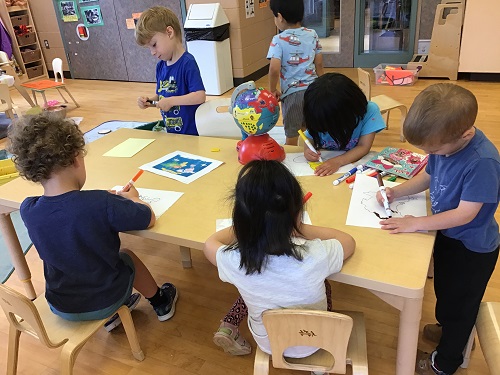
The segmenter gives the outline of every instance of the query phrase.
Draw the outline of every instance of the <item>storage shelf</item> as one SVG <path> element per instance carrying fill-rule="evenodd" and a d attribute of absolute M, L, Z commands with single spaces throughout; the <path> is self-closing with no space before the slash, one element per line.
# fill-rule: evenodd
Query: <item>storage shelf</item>
<path fill-rule="evenodd" d="M 9 6 L 11 7 L 7 7 L 8 12 L 11 13 L 21 11 L 27 11 L 28 8 L 27 7 L 15 6 Z"/>

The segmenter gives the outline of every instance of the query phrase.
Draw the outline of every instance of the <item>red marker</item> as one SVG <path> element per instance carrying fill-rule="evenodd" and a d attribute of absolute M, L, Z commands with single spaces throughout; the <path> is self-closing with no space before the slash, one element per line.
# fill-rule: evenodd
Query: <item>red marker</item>
<path fill-rule="evenodd" d="M 141 168 L 136 174 L 122 189 L 123 193 L 124 192 L 130 191 L 129 190 L 143 173 L 144 172 Z"/>
<path fill-rule="evenodd" d="M 345 182 L 349 184 L 355 181 L 356 177 L 356 174 L 355 174 L 351 176 L 346 179 Z"/>
<path fill-rule="evenodd" d="M 309 192 L 305 194 L 303 198 L 303 204 L 305 204 L 312 195 L 312 194 L 313 193 Z"/>

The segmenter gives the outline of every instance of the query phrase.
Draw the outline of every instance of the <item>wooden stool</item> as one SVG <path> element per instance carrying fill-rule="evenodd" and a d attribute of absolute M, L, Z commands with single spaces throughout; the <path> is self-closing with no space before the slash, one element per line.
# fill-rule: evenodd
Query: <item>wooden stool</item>
<path fill-rule="evenodd" d="M 489 368 L 491 375 L 500 375 L 500 302 L 482 302 L 476 322 L 476 327 L 478 336 L 482 351 Z"/>
<path fill-rule="evenodd" d="M 65 103 L 69 103 L 66 99 L 62 94 L 60 90 L 62 89 L 66 91 L 66 92 L 70 97 L 76 106 L 76 107 L 80 107 L 79 105 L 71 94 L 66 87 L 65 83 L 61 82 L 57 82 L 50 80 L 40 80 L 32 82 L 24 83 L 23 82 L 22 86 L 32 90 L 32 93 L 35 104 L 38 105 L 36 94 L 37 92 L 41 94 L 44 101 L 44 106 L 48 103 L 45 95 L 45 91 L 51 89 L 57 89 L 59 93 L 64 100 Z"/>

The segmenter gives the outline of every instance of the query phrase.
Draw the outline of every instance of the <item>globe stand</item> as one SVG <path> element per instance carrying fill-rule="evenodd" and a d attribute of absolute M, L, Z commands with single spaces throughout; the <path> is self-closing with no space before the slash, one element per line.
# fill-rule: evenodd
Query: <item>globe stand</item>
<path fill-rule="evenodd" d="M 238 142 L 237 151 L 238 149 L 238 160 L 241 164 L 245 164 L 253 160 L 276 160 L 282 162 L 285 158 L 285 150 L 277 142 L 266 133 L 259 135 L 249 135 L 245 140 Z"/>

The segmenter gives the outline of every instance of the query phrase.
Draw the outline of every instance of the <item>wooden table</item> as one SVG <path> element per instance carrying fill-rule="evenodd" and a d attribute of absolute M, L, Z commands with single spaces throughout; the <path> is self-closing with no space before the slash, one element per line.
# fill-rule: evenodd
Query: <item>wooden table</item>
<path fill-rule="evenodd" d="M 90 144 L 86 158 L 87 180 L 84 189 L 106 189 L 119 184 L 125 184 L 136 172 L 138 167 L 173 151 L 179 150 L 224 161 L 223 165 L 188 185 L 147 172 L 137 181 L 137 187 L 185 192 L 183 196 L 149 230 L 132 232 L 132 234 L 180 246 L 184 268 L 191 266 L 190 248 L 201 250 L 207 237 L 215 231 L 215 221 L 219 218 L 229 218 L 231 209 L 227 199 L 234 185 L 237 174 L 241 167 L 237 161 L 234 140 L 204 137 L 184 136 L 127 129 L 120 129 Z M 345 225 L 351 192 L 346 183 L 334 187 L 331 182 L 339 175 L 320 178 L 313 176 L 299 178 L 304 190 L 314 193 L 306 205 L 313 224 L 333 227 L 346 231 L 356 239 L 357 245 L 355 253 L 344 265 L 340 273 L 331 276 L 332 280 L 368 289 L 383 300 L 400 311 L 400 321 L 397 360 L 397 375 L 413 375 L 425 282 L 434 240 L 434 233 L 418 233 L 391 235 L 379 229 L 349 226 Z M 0 224 L 18 274 L 21 280 L 25 281 L 27 294 L 31 297 L 35 296 L 30 279 L 29 270 L 14 232 L 8 213 L 19 208 L 21 202 L 26 196 L 43 194 L 41 187 L 19 178 L 0 187 Z M 156 138 L 156 140 L 132 158 L 102 157 L 104 153 L 130 137 L 137 138 Z M 303 148 L 286 146 L 289 152 L 299 152 Z M 219 148 L 220 152 L 210 152 L 214 148 Z"/>

